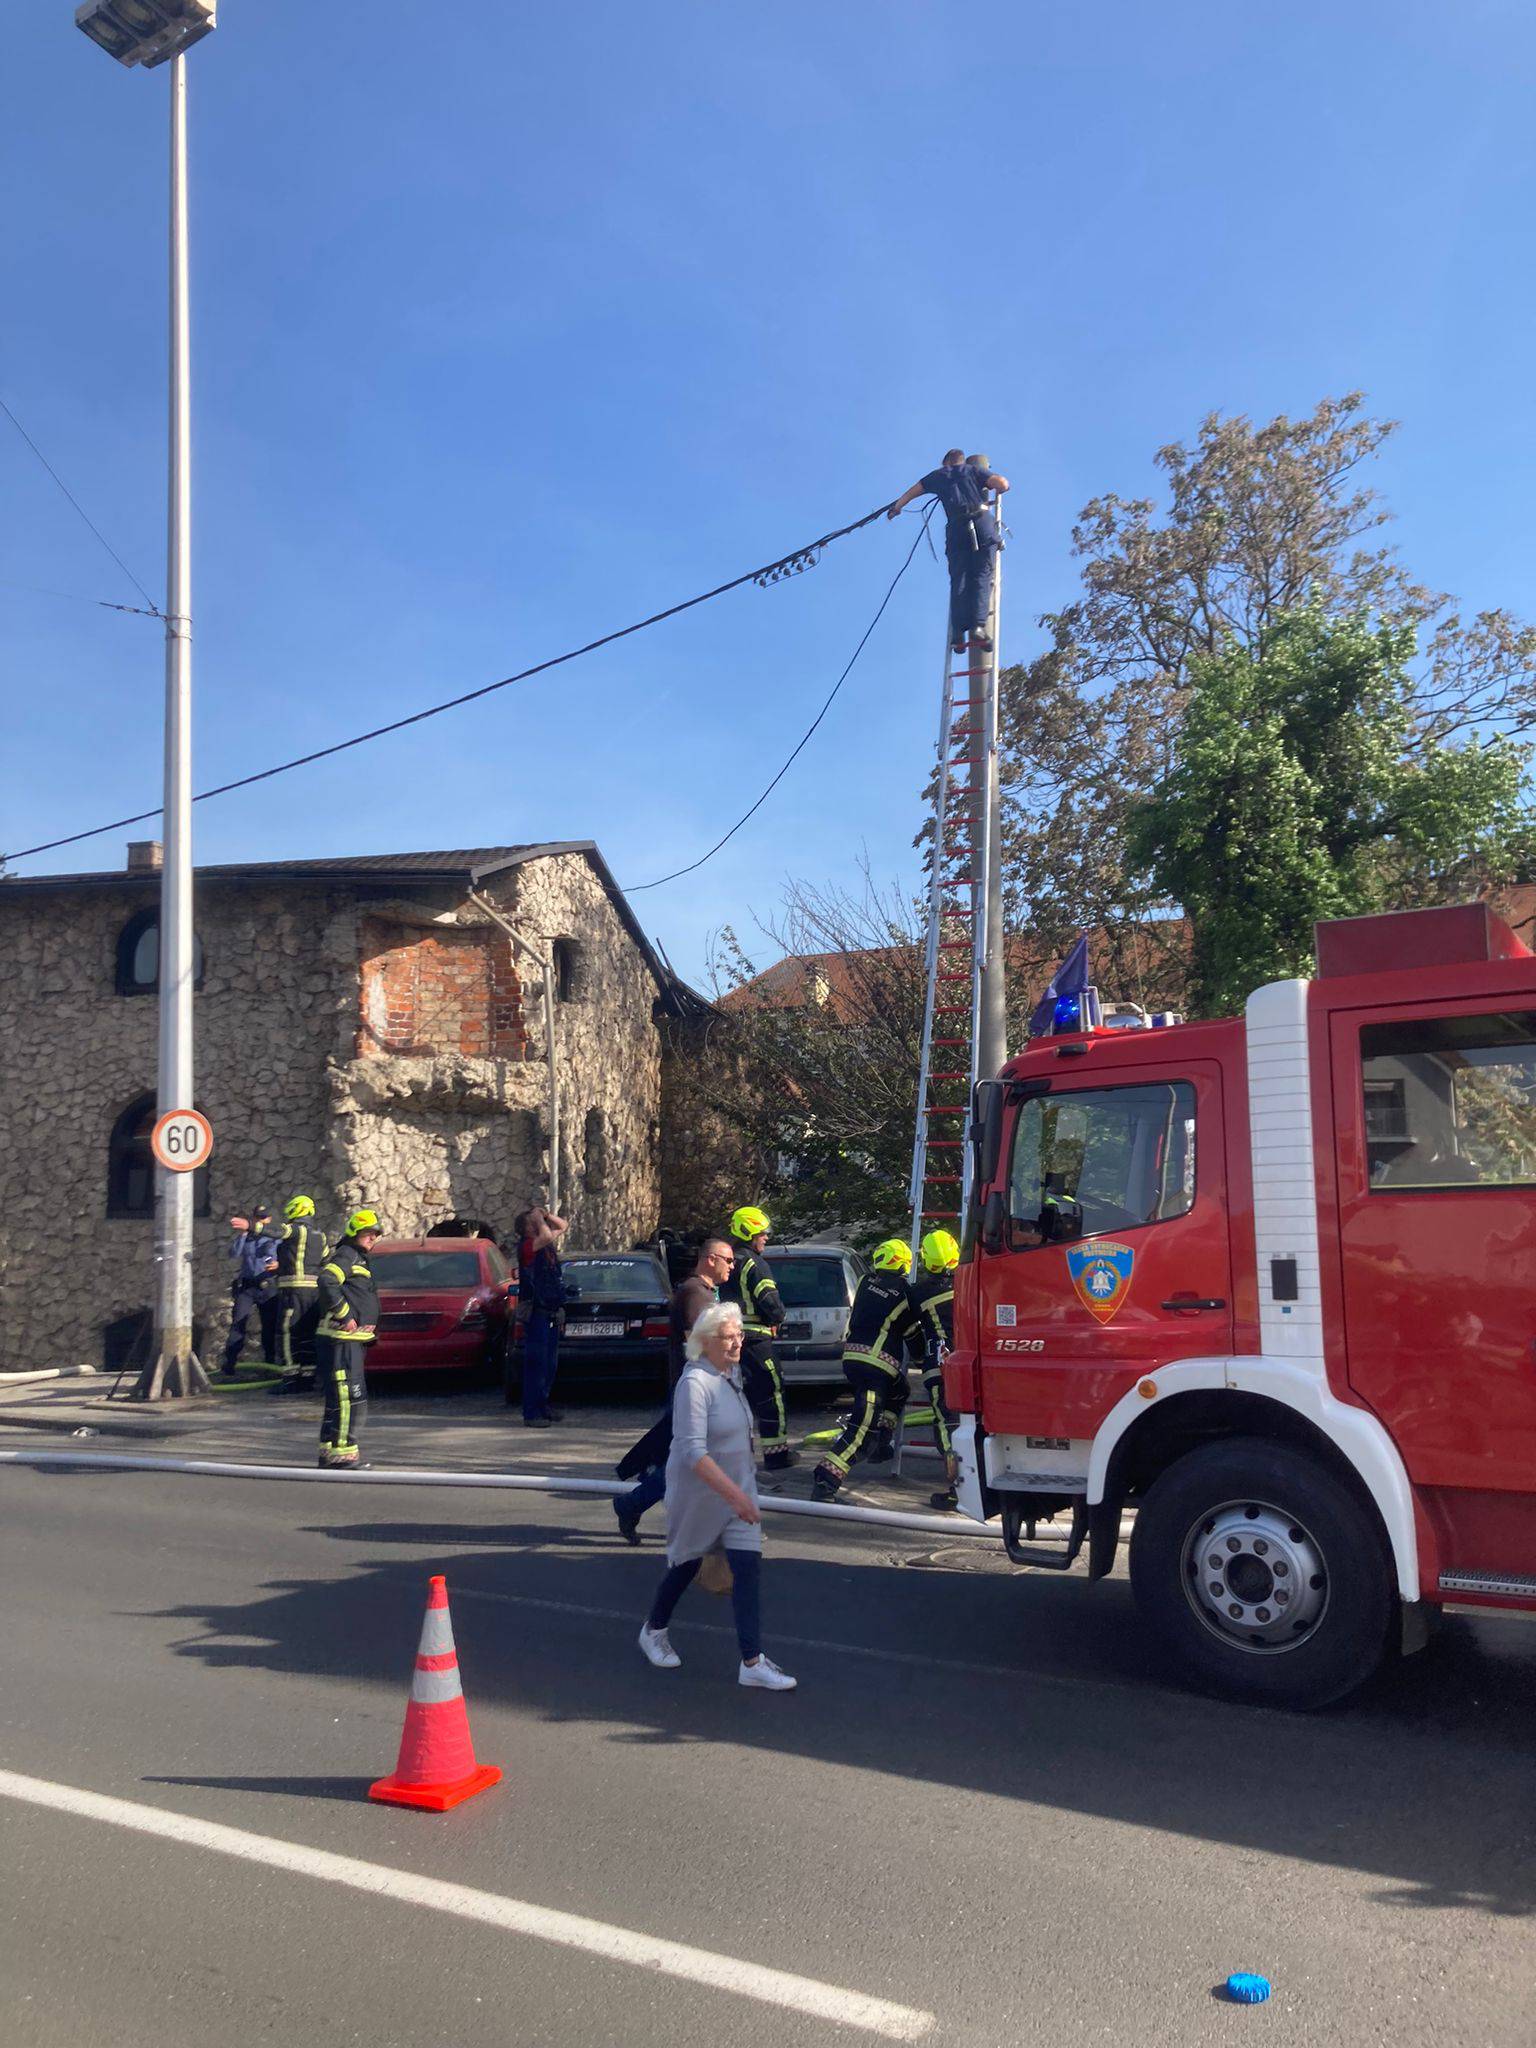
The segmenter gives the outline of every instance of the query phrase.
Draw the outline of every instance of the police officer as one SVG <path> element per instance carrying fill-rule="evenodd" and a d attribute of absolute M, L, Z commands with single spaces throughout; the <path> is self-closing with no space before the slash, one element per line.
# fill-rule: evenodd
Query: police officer
<path fill-rule="evenodd" d="M 371 1209 L 361 1208 L 349 1215 L 343 1240 L 318 1269 L 319 1314 L 317 1352 L 325 1399 L 318 1460 L 319 1466 L 357 1468 L 360 1464 L 359 1432 L 367 1393 L 365 1373 L 366 1347 L 375 1341 L 380 1299 L 367 1254 L 380 1235 L 379 1219 Z"/>
<path fill-rule="evenodd" d="M 270 1228 L 270 1211 L 259 1205 L 248 1219 L 239 1215 L 230 1219 L 234 1234 L 228 1253 L 236 1268 L 232 1283 L 231 1322 L 222 1363 L 225 1374 L 234 1374 L 244 1349 L 249 1318 L 254 1310 L 258 1317 L 264 1362 L 271 1364 L 275 1358 L 276 1259 L 277 1241 Z"/>
<path fill-rule="evenodd" d="M 872 1254 L 871 1269 L 860 1281 L 850 1312 L 842 1360 L 844 1374 L 853 1390 L 853 1402 L 845 1429 L 823 1455 L 813 1478 L 813 1499 L 833 1500 L 854 1462 L 863 1455 L 878 1463 L 893 1457 L 895 1422 L 907 1399 L 907 1355 L 917 1342 L 918 1320 L 906 1279 L 913 1259 L 907 1242 L 892 1238 L 881 1243 Z"/>
<path fill-rule="evenodd" d="M 728 1231 L 736 1253 L 734 1269 L 718 1283 L 721 1303 L 733 1303 L 741 1310 L 745 1335 L 741 1359 L 743 1386 L 756 1422 L 766 1470 L 784 1470 L 799 1460 L 789 1447 L 781 1370 L 773 1354 L 773 1341 L 786 1313 L 770 1267 L 762 1255 L 772 1225 L 759 1207 L 742 1206 L 733 1213 Z"/>
<path fill-rule="evenodd" d="M 294 1195 L 283 1208 L 284 1224 L 276 1248 L 278 1306 L 277 1361 L 283 1375 L 272 1391 L 281 1394 L 314 1383 L 315 1333 L 320 1311 L 317 1274 L 329 1251 L 322 1228 L 315 1221 L 315 1204 L 308 1195 Z"/>
<path fill-rule="evenodd" d="M 955 1418 L 943 1400 L 943 1359 L 953 1344 L 954 1273 L 960 1258 L 959 1244 L 950 1232 L 940 1229 L 926 1233 L 921 1242 L 919 1256 L 922 1270 L 910 1281 L 909 1290 L 923 1348 L 923 1384 L 933 1409 L 935 1442 L 945 1461 L 948 1487 L 932 1495 L 930 1504 L 939 1510 L 958 1506 L 954 1488 L 957 1470 L 951 1439 Z"/>

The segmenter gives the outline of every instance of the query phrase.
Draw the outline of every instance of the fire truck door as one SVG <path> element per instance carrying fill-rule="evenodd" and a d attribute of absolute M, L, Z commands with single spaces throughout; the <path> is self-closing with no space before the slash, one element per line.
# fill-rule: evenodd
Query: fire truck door
<path fill-rule="evenodd" d="M 1438 1004 L 1338 1014 L 1331 1021 L 1340 1234 L 1348 1381 L 1394 1436 L 1416 1485 L 1530 1493 L 1536 1486 L 1536 1296 L 1536 1012 L 1480 1012 Z"/>
<path fill-rule="evenodd" d="M 979 1342 L 982 1411 L 989 1431 L 1071 1439 L 1091 1437 L 1110 1408 L 1145 1374 L 1174 1359 L 1231 1350 L 1232 1319 L 1220 1071 L 1214 1062 L 1191 1061 L 1167 1072 L 1130 1069 L 1111 1086 L 1055 1087 L 1020 1104 L 1008 1156 L 1007 1248 L 981 1261 Z"/>

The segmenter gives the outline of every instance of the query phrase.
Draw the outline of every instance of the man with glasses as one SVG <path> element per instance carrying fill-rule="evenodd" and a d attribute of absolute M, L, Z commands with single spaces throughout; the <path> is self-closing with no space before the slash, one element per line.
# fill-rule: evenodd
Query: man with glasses
<path fill-rule="evenodd" d="M 735 1248 L 724 1238 L 710 1237 L 699 1247 L 694 1272 L 680 1283 L 672 1297 L 669 1335 L 668 1404 L 660 1420 L 625 1456 L 615 1469 L 620 1479 L 641 1475 L 628 1494 L 614 1497 L 613 1506 L 621 1534 L 630 1545 L 640 1544 L 639 1523 L 644 1513 L 664 1496 L 666 1464 L 672 1438 L 672 1395 L 686 1363 L 685 1342 L 702 1310 L 719 1299 L 719 1287 L 731 1277 L 735 1262 Z"/>

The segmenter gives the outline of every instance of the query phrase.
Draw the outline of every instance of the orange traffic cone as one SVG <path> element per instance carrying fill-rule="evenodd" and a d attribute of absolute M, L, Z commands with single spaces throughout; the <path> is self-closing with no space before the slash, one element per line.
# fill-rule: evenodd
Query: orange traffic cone
<path fill-rule="evenodd" d="M 476 1765 L 454 1644 L 444 1576 L 431 1577 L 429 1594 L 395 1772 L 369 1787 L 371 1799 L 442 1812 L 501 1781 L 500 1768 Z"/>

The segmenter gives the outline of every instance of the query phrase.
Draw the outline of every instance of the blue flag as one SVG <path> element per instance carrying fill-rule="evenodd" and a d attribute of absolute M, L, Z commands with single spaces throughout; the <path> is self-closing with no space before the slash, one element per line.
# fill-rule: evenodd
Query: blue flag
<path fill-rule="evenodd" d="M 1052 1026 L 1056 1004 L 1059 998 L 1076 994 L 1089 985 L 1088 956 L 1088 938 L 1085 932 L 1075 943 L 1058 968 L 1031 1017 L 1029 1029 L 1031 1038 L 1049 1033 Z"/>

